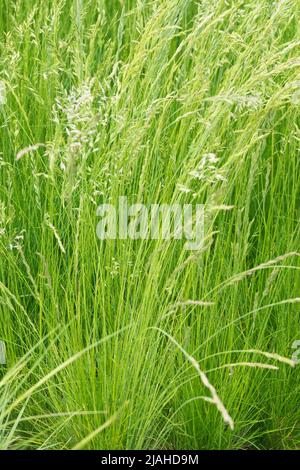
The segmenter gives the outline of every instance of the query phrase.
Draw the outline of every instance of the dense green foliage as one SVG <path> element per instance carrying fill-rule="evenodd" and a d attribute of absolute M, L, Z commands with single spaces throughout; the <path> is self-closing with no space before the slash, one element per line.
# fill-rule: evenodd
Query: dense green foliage
<path fill-rule="evenodd" d="M 175 449 L 296 448 L 300 446 L 299 366 L 292 367 L 293 342 L 300 339 L 299 293 L 300 137 L 300 1 L 294 0 L 0 0 L 0 338 L 6 345 L 7 364 L 0 366 L 0 448 Z M 133 203 L 205 203 L 205 243 L 198 251 L 188 252 L 181 240 L 99 240 L 96 235 L 96 207 L 103 202 L 116 203 L 123 194 Z M 203 168 L 204 155 L 214 155 L 213 164 Z M 227 412 L 235 423 L 233 431 L 224 420 Z M 206 379 L 216 388 L 217 400 L 207 386 Z"/>

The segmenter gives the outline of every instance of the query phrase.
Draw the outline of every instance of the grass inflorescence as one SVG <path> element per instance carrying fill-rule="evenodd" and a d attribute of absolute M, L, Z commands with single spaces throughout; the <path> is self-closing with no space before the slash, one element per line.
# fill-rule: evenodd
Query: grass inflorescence
<path fill-rule="evenodd" d="M 300 208 L 300 10 L 298 0 L 50 0 L 0 0 L 0 339 L 5 345 L 6 363 L 0 365 L 0 449 L 292 449 L 300 447 L 299 367 L 293 357 L 295 341 L 300 340 Z M 99 240 L 96 233 L 98 204 L 116 204 L 120 196 L 126 196 L 131 204 L 204 204 L 205 238 L 198 250 L 186 251 L 183 240 L 142 239 Z"/>

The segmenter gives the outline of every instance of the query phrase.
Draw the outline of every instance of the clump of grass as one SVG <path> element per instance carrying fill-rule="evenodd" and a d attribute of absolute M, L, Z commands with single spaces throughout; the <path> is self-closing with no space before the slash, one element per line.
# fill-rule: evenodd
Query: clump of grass
<path fill-rule="evenodd" d="M 299 128 L 300 12 L 297 0 L 270 1 L 172 0 L 77 1 L 27 2 L 4 0 L 0 20 L 0 340 L 6 343 L 7 364 L 0 366 L 0 448 L 117 449 L 168 448 L 178 449 L 299 448 L 300 442 L 298 394 L 299 390 L 298 366 L 292 359 L 294 341 L 300 339 L 299 316 Z M 113 203 L 125 194 L 132 203 L 157 204 L 203 204 L 205 208 L 205 241 L 194 253 L 186 251 L 180 240 L 98 240 L 96 236 L 96 207 L 103 202 Z M 198 395 L 201 388 L 209 395 Z"/>

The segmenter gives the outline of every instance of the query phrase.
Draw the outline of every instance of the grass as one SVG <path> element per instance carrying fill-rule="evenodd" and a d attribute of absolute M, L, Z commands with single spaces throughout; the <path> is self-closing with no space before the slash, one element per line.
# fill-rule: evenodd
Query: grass
<path fill-rule="evenodd" d="M 7 364 L 0 366 L 0 448 L 5 449 L 294 449 L 300 447 L 299 367 L 291 361 L 294 340 L 300 340 L 299 306 L 300 124 L 300 10 L 298 1 L 210 0 L 0 0 L 0 338 L 6 345 Z M 205 243 L 199 251 L 187 252 L 181 240 L 98 240 L 96 208 L 102 202 L 117 203 L 119 196 L 127 196 L 130 203 L 200 203 L 205 205 Z M 219 159 L 204 170 L 199 180 L 199 167 L 208 153 Z"/>

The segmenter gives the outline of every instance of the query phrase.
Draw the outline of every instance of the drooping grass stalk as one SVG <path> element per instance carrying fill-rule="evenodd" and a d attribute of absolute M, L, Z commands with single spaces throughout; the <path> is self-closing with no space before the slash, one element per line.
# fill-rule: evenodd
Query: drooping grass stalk
<path fill-rule="evenodd" d="M 1 0 L 0 13 L 0 337 L 6 347 L 6 364 L 0 364 L 0 448 L 176 449 L 299 448 L 299 372 L 293 358 L 300 338 L 299 317 L 299 196 L 300 12 L 298 0 L 269 1 L 177 0 L 83 0 L 23 1 Z M 120 196 L 127 196 L 129 204 L 204 204 L 205 236 L 202 246 L 192 253 L 184 248 L 184 240 L 98 240 L 96 233 L 98 204 L 117 204 Z"/>

